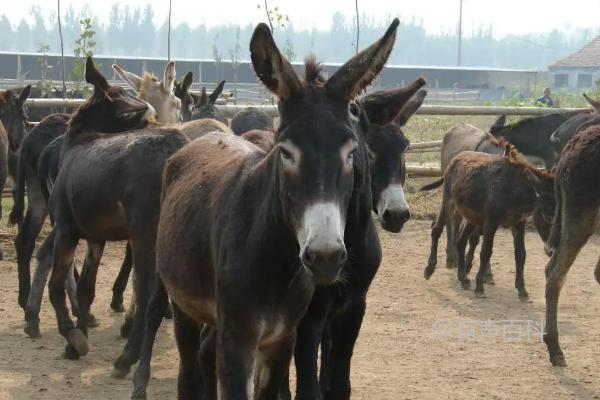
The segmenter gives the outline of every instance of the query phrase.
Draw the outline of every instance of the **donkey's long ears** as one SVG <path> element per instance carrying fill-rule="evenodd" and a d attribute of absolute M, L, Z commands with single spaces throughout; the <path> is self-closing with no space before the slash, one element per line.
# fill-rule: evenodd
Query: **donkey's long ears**
<path fill-rule="evenodd" d="M 496 132 L 504 127 L 506 123 L 506 115 L 503 114 L 498 117 L 490 128 L 490 131 L 492 134 Z"/>
<path fill-rule="evenodd" d="M 394 121 L 396 123 L 400 126 L 404 126 L 408 121 L 416 112 L 420 108 L 424 101 L 426 97 L 428 92 L 425 90 L 419 90 L 408 102 L 401 111 L 396 117 Z"/>
<path fill-rule="evenodd" d="M 201 94 L 199 98 L 200 99 L 196 98 L 197 100 L 195 104 L 197 106 L 201 106 L 207 104 L 207 98 L 206 89 L 204 86 L 201 91 Z"/>
<path fill-rule="evenodd" d="M 425 90 L 418 90 L 426 84 L 424 78 L 419 78 L 409 85 L 397 89 L 379 91 L 366 95 L 359 100 L 368 117 L 370 122 L 379 125 L 385 125 L 393 121 L 401 121 L 400 126 L 404 125 L 412 115 L 421 105 L 427 93 Z"/>
<path fill-rule="evenodd" d="M 583 95 L 586 100 L 587 100 L 597 113 L 600 113 L 600 101 L 592 99 L 588 95 L 584 93 Z"/>
<path fill-rule="evenodd" d="M 225 79 L 218 84 L 218 85 L 208 97 L 208 100 L 210 104 L 215 104 L 218 98 L 221 94 L 223 90 L 225 83 Z"/>
<path fill-rule="evenodd" d="M 127 71 L 123 69 L 117 64 L 112 64 L 113 69 L 120 78 L 126 82 L 137 92 L 140 90 L 143 79 L 139 76 L 133 73 Z"/>
<path fill-rule="evenodd" d="M 266 24 L 260 23 L 256 28 L 251 39 L 250 46 L 251 58 L 254 69 L 258 77 L 267 88 L 277 96 L 282 101 L 301 95 L 303 91 L 301 82 L 291 65 L 280 52 L 275 43 L 270 30 Z"/>
<path fill-rule="evenodd" d="M 30 95 L 31 89 L 31 85 L 27 85 L 21 92 L 19 96 L 19 102 L 21 105 L 22 106 L 26 100 Z"/>
<path fill-rule="evenodd" d="M 188 92 L 193 82 L 193 74 L 191 71 L 187 73 L 186 74 L 183 79 L 180 86 L 180 90 L 184 92 Z"/>
<path fill-rule="evenodd" d="M 167 90 L 168 94 L 173 92 L 174 84 L 176 77 L 175 63 L 174 61 L 170 61 L 166 66 L 164 72 L 163 80 L 162 83 L 163 87 Z"/>
<path fill-rule="evenodd" d="M 108 82 L 102 73 L 96 68 L 94 63 L 92 57 L 87 57 L 86 63 L 85 76 L 86 82 L 93 85 L 97 89 L 104 91 L 108 90 L 109 86 Z"/>
<path fill-rule="evenodd" d="M 333 76 L 326 82 L 326 87 L 328 92 L 347 101 L 351 101 L 374 80 L 383 68 L 393 48 L 395 40 L 397 28 L 399 24 L 399 20 L 395 18 L 383 37 L 369 47 L 357 54 L 337 70 Z"/>

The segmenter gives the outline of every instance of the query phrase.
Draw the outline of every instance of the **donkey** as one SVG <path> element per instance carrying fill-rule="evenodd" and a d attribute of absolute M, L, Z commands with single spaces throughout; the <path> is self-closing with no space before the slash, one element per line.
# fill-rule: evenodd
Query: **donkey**
<path fill-rule="evenodd" d="M 458 254 L 458 267 L 457 276 L 463 288 L 467 290 L 470 286 L 465 259 L 465 246 L 470 234 L 478 227 L 483 231 L 483 241 L 480 258 L 480 268 L 476 278 L 475 293 L 477 297 L 484 297 L 484 276 L 492 254 L 494 236 L 500 226 L 511 227 L 515 248 L 516 273 L 515 286 L 522 301 L 528 300 L 524 279 L 524 269 L 526 253 L 524 241 L 526 217 L 535 212 L 534 220 L 537 229 L 543 239 L 549 230 L 552 212 L 552 189 L 555 178 L 547 171 L 541 171 L 524 159 L 513 146 L 502 140 L 497 145 L 504 149 L 504 156 L 477 152 L 462 152 L 455 157 L 446 170 L 443 178 L 429 185 L 424 186 L 421 190 L 429 190 L 443 185 L 443 198 L 439 213 L 432 227 L 432 240 L 429 261 L 424 273 L 425 279 L 429 279 L 434 272 L 437 261 L 437 244 L 443 228 L 455 214 L 466 220 L 455 242 L 448 244 L 455 247 Z"/>
<path fill-rule="evenodd" d="M 583 112 L 574 116 L 561 125 L 550 137 L 550 141 L 554 147 L 558 158 L 562 150 L 569 140 L 579 132 L 593 125 L 600 123 L 600 101 L 596 101 L 592 99 L 585 93 L 583 95 L 588 102 L 592 105 L 593 109 L 591 112 Z"/>
<path fill-rule="evenodd" d="M 9 139 L 8 135 L 3 125 L 2 121 L 0 121 L 0 191 L 3 191 L 5 186 L 8 175 Z M 0 260 L 4 259 L 3 258 L 3 252 L 0 248 Z M 0 220 L 2 216 L 1 205 L 0 205 Z"/>
<path fill-rule="evenodd" d="M 155 76 L 145 71 L 142 77 L 123 69 L 115 63 L 111 66 L 118 76 L 126 82 L 138 93 L 138 97 L 151 105 L 155 109 L 158 114 L 157 118 L 158 122 L 167 124 L 181 122 L 182 101 L 173 93 L 175 78 L 175 62 L 170 60 L 165 67 L 162 82 Z"/>
<path fill-rule="evenodd" d="M 280 53 L 267 26 L 261 23 L 255 30 L 250 45 L 252 62 L 259 78 L 279 99 L 281 123 L 276 133 L 276 145 L 268 154 L 253 144 L 232 135 L 208 134 L 185 147 L 166 165 L 163 185 L 164 195 L 157 240 L 157 269 L 164 287 L 159 284 L 149 308 L 143 358 L 134 378 L 136 396 L 144 397 L 149 372 L 148 365 L 155 330 L 151 326 L 165 304 L 167 291 L 173 302 L 176 338 L 180 352 L 179 398 L 198 396 L 201 384 L 196 378 L 200 327 L 205 323 L 216 328 L 217 380 L 222 398 L 276 398 L 288 369 L 298 324 L 309 304 L 315 284 L 327 284 L 336 280 L 347 255 L 344 237 L 347 213 L 354 223 L 355 213 L 350 205 L 356 196 L 371 198 L 367 183 L 368 163 L 362 162 L 367 170 L 359 170 L 356 160 L 366 160 L 365 146 L 360 144 L 367 121 L 360 107 L 352 101 L 380 72 L 392 48 L 398 21 L 396 19 L 383 38 L 344 65 L 328 81 L 324 80 L 314 62 L 307 62 L 304 82 L 299 79 L 290 64 Z M 196 222 L 187 226 L 181 223 L 185 215 Z M 228 257 L 234 251 L 238 256 Z"/>
<path fill-rule="evenodd" d="M 205 87 L 202 88 L 201 96 L 194 95 L 195 102 L 191 118 L 193 120 L 207 118 L 212 118 L 217 120 L 226 125 L 228 123 L 227 119 L 215 106 L 216 101 L 221 94 L 225 85 L 225 81 L 223 79 L 217 86 L 211 94 L 207 96 Z"/>
<path fill-rule="evenodd" d="M 184 122 L 190 121 L 192 118 L 193 107 L 195 102 L 193 96 L 191 95 L 190 88 L 193 82 L 193 72 L 188 72 L 181 81 L 175 81 L 174 88 L 174 92 L 175 96 L 181 100 L 181 121 Z"/>
<path fill-rule="evenodd" d="M 27 116 L 24 109 L 24 104 L 31 92 L 31 85 L 28 85 L 18 93 L 12 90 L 7 90 L 0 93 L 0 119 L 6 131 L 9 142 L 7 161 L 1 168 L 8 168 L 7 173 L 13 182 L 17 182 L 18 152 L 25 135 L 25 128 L 27 121 Z M 13 207 L 15 200 L 15 191 L 13 188 Z"/>
<path fill-rule="evenodd" d="M 129 132 L 129 130 L 146 126 L 157 114 L 148 103 L 130 96 L 121 88 L 110 86 L 105 78 L 95 67 L 92 59 L 88 56 L 85 73 L 86 81 L 94 86 L 93 95 L 76 112 L 71 118 L 62 148 L 61 165 L 49 199 L 49 209 L 55 223 L 50 234 L 43 243 L 38 254 L 38 266 L 36 274 L 52 270 L 49 286 L 50 300 L 56 312 L 59 331 L 67 340 L 65 357 L 74 359 L 87 354 L 87 317 L 94 294 L 96 272 L 106 240 L 130 240 L 134 264 L 137 309 L 132 332 L 123 353 L 116 363 L 117 372 L 120 364 L 138 357 L 145 306 L 154 275 L 154 246 L 159 206 L 160 178 L 164 160 L 188 142 L 178 130 L 150 128 Z M 87 240 L 88 248 L 84 267 L 77 286 L 77 294 L 80 310 L 76 328 L 70 318 L 65 304 L 64 281 L 72 261 L 74 250 L 80 237 Z M 39 324 L 34 317 L 39 310 L 30 309 L 28 301 L 25 322 L 29 326 Z"/>
<path fill-rule="evenodd" d="M 240 136 L 246 132 L 253 130 L 273 130 L 273 119 L 270 117 L 263 111 L 255 107 L 247 107 L 234 115 L 231 121 L 231 129 L 236 135 Z"/>
<path fill-rule="evenodd" d="M 571 139 L 564 149 L 556 169 L 555 197 L 556 205 L 550 236 L 546 242 L 546 251 L 551 257 L 545 269 L 546 279 L 545 293 L 546 297 L 546 321 L 544 339 L 548 349 L 551 363 L 556 366 L 566 366 L 566 360 L 559 344 L 559 335 L 557 321 L 558 303 L 561 289 L 570 268 L 581 249 L 593 233 L 598 219 L 600 204 L 600 180 L 597 173 L 600 168 L 600 124 L 583 130 Z M 595 269 L 595 278 L 600 284 L 600 258 Z"/>
<path fill-rule="evenodd" d="M 444 172 L 453 158 L 462 151 L 475 151 L 501 155 L 503 150 L 494 145 L 494 137 L 503 138 L 512 144 L 527 157 L 535 158 L 543 160 L 547 168 L 551 168 L 555 161 L 555 153 L 549 138 L 553 132 L 563 123 L 581 112 L 571 112 L 567 113 L 555 113 L 539 117 L 528 118 L 513 124 L 505 125 L 506 119 L 504 115 L 500 116 L 489 129 L 492 137 L 482 130 L 469 124 L 457 124 L 444 134 L 441 150 L 441 167 Z M 460 224 L 460 219 L 451 219 L 446 227 L 447 243 L 454 243 L 456 232 Z M 474 252 L 480 237 L 479 231 L 475 230 L 469 239 L 470 247 L 467 259 L 469 266 L 472 261 Z M 457 261 L 454 246 L 446 245 L 446 268 L 455 268 Z M 489 266 L 486 271 L 486 282 L 493 284 L 493 275 Z"/>

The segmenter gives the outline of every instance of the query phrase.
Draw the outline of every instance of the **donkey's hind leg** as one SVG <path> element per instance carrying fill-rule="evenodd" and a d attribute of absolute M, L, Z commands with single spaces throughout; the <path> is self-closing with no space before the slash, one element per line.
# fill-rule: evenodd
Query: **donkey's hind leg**
<path fill-rule="evenodd" d="M 424 271 L 424 275 L 425 279 L 429 279 L 434 272 L 437 264 L 437 256 L 439 240 L 445 225 L 447 224 L 447 217 L 448 213 L 447 206 L 443 201 L 440 210 L 436 219 L 432 225 L 431 236 L 431 246 L 430 253 L 427 266 Z"/>
<path fill-rule="evenodd" d="M 121 313 L 125 311 L 123 304 L 123 294 L 127 286 L 129 278 L 133 263 L 132 256 L 131 243 L 127 242 L 125 257 L 122 264 L 118 275 L 113 285 L 112 289 L 113 293 L 112 298 L 110 305 L 111 310 Z"/>
<path fill-rule="evenodd" d="M 160 277 L 156 276 L 155 287 L 147 307 L 143 339 L 139 362 L 133 378 L 134 388 L 132 396 L 133 399 L 146 399 L 146 390 L 150 377 L 151 362 L 153 346 L 155 341 L 156 335 L 162 321 L 165 310 L 168 306 L 168 295 Z"/>
<path fill-rule="evenodd" d="M 472 236 L 472 234 L 475 230 L 476 226 L 470 223 L 465 221 L 459 233 L 456 241 L 453 245 L 455 246 L 457 254 L 458 265 L 457 272 L 457 277 L 460 282 L 463 289 L 470 289 L 470 281 L 468 278 L 469 269 L 466 263 L 465 256 L 465 250 L 467 242 Z"/>
<path fill-rule="evenodd" d="M 202 396 L 202 381 L 198 361 L 198 357 L 200 345 L 200 332 L 197 323 L 184 313 L 174 304 L 172 305 L 174 316 L 174 329 L 180 360 L 177 385 L 178 393 L 177 398 L 181 400 L 201 400 Z"/>
<path fill-rule="evenodd" d="M 524 241 L 525 233 L 525 223 L 523 222 L 512 228 L 512 231 L 514 246 L 516 268 L 515 283 L 515 287 L 518 291 L 519 299 L 522 301 L 528 301 L 529 296 L 525 287 L 524 274 L 524 269 L 526 257 L 525 239 Z"/>
<path fill-rule="evenodd" d="M 558 302 L 563 283 L 568 272 L 579 252 L 592 234 L 596 220 L 597 210 L 586 212 L 577 207 L 571 206 L 574 210 L 569 209 L 567 202 L 563 201 L 562 210 L 562 225 L 558 247 L 554 251 L 546 267 L 546 319 L 544 339 L 548 349 L 551 363 L 555 366 L 565 366 L 566 362 L 559 343 L 559 335 L 557 323 Z"/>
<path fill-rule="evenodd" d="M 484 297 L 484 278 L 492 256 L 494 239 L 496 232 L 498 228 L 498 224 L 488 219 L 484 221 L 483 228 L 483 240 L 480 253 L 480 267 L 476 279 L 475 295 L 478 297 Z"/>
<path fill-rule="evenodd" d="M 49 286 L 49 293 L 50 301 L 55 310 L 59 331 L 67 340 L 68 343 L 65 349 L 65 357 L 69 359 L 76 359 L 83 355 L 86 355 L 88 351 L 87 339 L 83 331 L 76 328 L 70 317 L 66 303 L 65 282 L 70 269 L 73 263 L 74 253 L 78 242 L 78 238 L 69 226 L 60 223 L 55 226 L 56 236 L 54 239 L 54 266 L 50 277 Z"/>
<path fill-rule="evenodd" d="M 95 242 L 88 240 L 87 247 L 87 252 L 85 262 L 77 286 L 77 298 L 79 306 L 79 312 L 77 322 L 77 326 L 87 337 L 87 329 L 90 321 L 90 315 L 89 311 L 95 297 L 95 291 L 97 272 L 100 261 L 105 245 L 105 241 Z"/>
<path fill-rule="evenodd" d="M 24 331 L 29 337 L 36 338 L 42 337 L 39 330 L 39 316 L 44 289 L 45 289 L 48 276 L 53 265 L 53 251 L 54 241 L 56 234 L 56 228 L 53 228 L 48 236 L 42 244 L 37 254 L 38 264 L 33 276 L 31 288 L 25 307 L 25 322 Z"/>

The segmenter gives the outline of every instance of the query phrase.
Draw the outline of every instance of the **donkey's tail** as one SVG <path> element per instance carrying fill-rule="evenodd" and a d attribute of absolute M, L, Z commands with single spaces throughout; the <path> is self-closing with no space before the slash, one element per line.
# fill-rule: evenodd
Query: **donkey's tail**
<path fill-rule="evenodd" d="M 430 184 L 424 186 L 419 189 L 421 191 L 427 191 L 432 190 L 441 186 L 444 182 L 444 178 L 442 176 L 442 178 Z"/>
<path fill-rule="evenodd" d="M 26 154 L 19 154 L 18 160 L 17 175 L 15 185 L 16 185 L 14 197 L 14 203 L 11 211 L 9 217 L 9 227 L 21 223 L 23 219 L 24 209 L 25 186 L 26 174 Z M 21 150 L 23 150 L 23 146 L 21 146 Z"/>

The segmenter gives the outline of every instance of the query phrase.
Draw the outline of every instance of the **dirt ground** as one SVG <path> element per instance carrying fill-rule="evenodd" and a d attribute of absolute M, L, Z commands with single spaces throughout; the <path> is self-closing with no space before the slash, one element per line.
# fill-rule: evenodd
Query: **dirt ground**
<path fill-rule="evenodd" d="M 486 286 L 487 299 L 475 299 L 472 291 L 461 290 L 453 272 L 440 267 L 429 281 L 424 281 L 422 273 L 429 247 L 429 221 L 411 221 L 401 234 L 380 233 L 384 254 L 383 263 L 369 294 L 367 313 L 355 351 L 352 371 L 353 399 L 600 399 L 600 288 L 593 278 L 593 269 L 600 254 L 600 236 L 593 237 L 575 263 L 569 275 L 562 294 L 559 314 L 562 344 L 569 364 L 567 368 L 553 368 L 549 363 L 545 346 L 538 337 L 513 341 L 501 331 L 496 337 L 483 336 L 477 329 L 471 339 L 467 333 L 443 338 L 435 337 L 435 321 L 448 321 L 455 326 L 489 320 L 529 320 L 538 322 L 544 318 L 544 267 L 547 260 L 538 237 L 531 231 L 527 236 L 528 255 L 525 276 L 531 302 L 521 303 L 513 287 L 515 271 L 510 233 L 503 230 L 498 236 L 492 265 L 496 278 L 496 286 Z M 119 381 L 110 378 L 111 365 L 125 343 L 117 335 L 123 316 L 109 311 L 110 287 L 124 253 L 123 244 L 110 244 L 107 248 L 100 268 L 96 302 L 92 309 L 102 325 L 90 332 L 90 354 L 78 361 L 61 360 L 64 342 L 58 333 L 50 304 L 45 299 L 41 319 L 43 338 L 36 340 L 29 339 L 22 331 L 22 313 L 17 304 L 17 273 L 10 235 L 4 234 L 0 243 L 5 253 L 5 261 L 0 263 L 0 399 L 128 399 L 132 388 L 130 379 Z M 157 341 L 149 392 L 151 399 L 175 399 L 178 359 L 170 321 L 162 325 Z"/>

